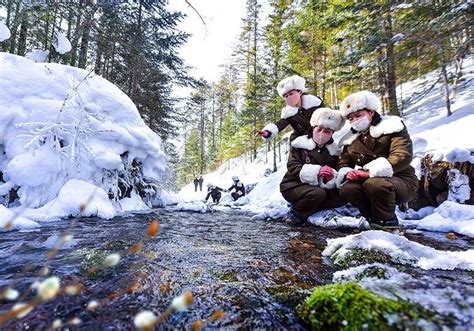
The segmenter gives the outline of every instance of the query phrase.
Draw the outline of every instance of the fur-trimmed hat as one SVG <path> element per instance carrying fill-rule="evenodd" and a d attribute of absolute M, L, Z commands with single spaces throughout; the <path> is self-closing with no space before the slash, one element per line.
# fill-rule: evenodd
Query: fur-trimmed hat
<path fill-rule="evenodd" d="M 354 93 L 348 96 L 341 102 L 340 107 L 340 111 L 345 118 L 350 114 L 357 111 L 365 109 L 372 110 L 379 112 L 380 108 L 380 102 L 378 97 L 373 93 L 369 91 L 366 90 Z"/>
<path fill-rule="evenodd" d="M 233 182 L 234 181 L 238 181 L 239 179 L 239 177 L 235 175 L 233 176 L 232 177 Z"/>
<path fill-rule="evenodd" d="M 313 127 L 317 126 L 320 127 L 328 128 L 334 131 L 338 131 L 343 127 L 345 123 L 345 119 L 339 111 L 328 108 L 320 108 L 315 110 L 312 115 L 310 121 L 310 125 Z"/>
<path fill-rule="evenodd" d="M 304 92 L 305 88 L 305 80 L 304 78 L 297 75 L 293 75 L 282 80 L 278 83 L 277 88 L 278 94 L 282 97 L 288 92 L 292 90 L 299 90 Z"/>

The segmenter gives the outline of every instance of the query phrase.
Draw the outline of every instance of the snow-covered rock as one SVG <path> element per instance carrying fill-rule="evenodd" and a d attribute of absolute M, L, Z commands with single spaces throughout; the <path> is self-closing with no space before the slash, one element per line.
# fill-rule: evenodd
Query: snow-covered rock
<path fill-rule="evenodd" d="M 327 240 L 328 245 L 321 255 L 330 257 L 335 264 L 339 264 L 345 260 L 351 258 L 351 254 L 356 250 L 371 251 L 380 252 L 390 257 L 393 263 L 414 265 L 423 269 L 435 269 L 452 270 L 457 269 L 474 270 L 474 249 L 463 251 L 442 251 L 413 242 L 402 236 L 397 235 L 382 231 L 367 231 L 359 234 Z"/>
<path fill-rule="evenodd" d="M 45 207 L 36 213 L 38 220 L 48 215 L 60 217 L 78 214 L 79 206 L 94 191 L 94 195 L 83 214 L 109 218 L 122 211 L 121 206 L 128 210 L 134 206 L 143 209 L 144 202 L 136 195 L 132 195 L 132 200 L 119 203 L 118 199 L 123 197 L 119 191 L 135 185 L 139 182 L 144 185 L 149 183 L 156 194 L 166 172 L 166 157 L 161 148 L 160 138 L 146 126 L 133 102 L 118 88 L 108 81 L 85 70 L 53 63 L 37 63 L 22 57 L 0 52 L 0 150 L 4 152 L 0 156 L 0 170 L 3 174 L 4 183 L 0 187 L 0 193 L 5 194 L 11 189 L 16 188 L 22 208 L 32 208 Z M 115 200 L 113 205 L 109 198 Z M 36 214 L 29 210 L 30 215 Z"/>

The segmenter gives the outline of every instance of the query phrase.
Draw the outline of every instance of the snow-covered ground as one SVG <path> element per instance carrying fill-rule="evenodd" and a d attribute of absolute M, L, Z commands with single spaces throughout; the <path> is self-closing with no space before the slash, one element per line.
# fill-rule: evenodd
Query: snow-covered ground
<path fill-rule="evenodd" d="M 9 198 L 11 190 L 17 192 L 19 200 L 8 208 L 0 209 L 0 224 L 16 227 L 31 227 L 37 221 L 73 215 L 96 215 L 103 218 L 110 218 L 122 211 L 148 209 L 151 201 L 143 201 L 134 189 L 128 199 L 118 192 L 122 188 L 133 187 L 137 184 L 152 183 L 158 192 L 166 172 L 166 157 L 161 148 L 161 140 L 144 122 L 130 98 L 112 83 L 88 71 L 54 63 L 36 63 L 23 57 L 0 52 L 0 170 L 2 175 L 0 183 L 0 195 L 3 201 Z M 59 35 L 57 43 L 68 49 Z M 12 225 L 6 220 L 15 213 Z"/>
<path fill-rule="evenodd" d="M 474 161 L 474 89 L 474 56 L 463 61 L 463 78 L 451 106 L 452 116 L 447 117 L 441 82 L 435 84 L 439 76 L 439 71 L 432 72 L 421 78 L 404 84 L 398 87 L 398 94 L 403 100 L 404 105 L 403 114 L 414 144 L 414 159 L 412 164 L 420 176 L 420 158 L 428 153 L 433 154 L 435 160 L 447 160 L 451 162 Z M 288 210 L 288 205 L 279 192 L 279 184 L 286 171 L 286 163 L 288 148 L 286 143 L 282 148 L 282 157 L 277 164 L 278 168 L 277 172 L 265 177 L 265 170 L 273 168 L 272 151 L 267 155 L 265 145 L 259 149 L 257 159 L 250 164 L 243 156 L 228 161 L 215 171 L 205 175 L 203 191 L 194 192 L 194 187 L 192 183 L 183 187 L 175 199 L 180 202 L 177 208 L 181 210 L 190 210 L 204 212 L 210 210 L 210 201 L 205 205 L 202 201 L 206 194 L 206 184 L 210 183 L 225 188 L 230 187 L 232 175 L 238 175 L 244 184 L 257 184 L 247 196 L 234 202 L 229 194 L 224 193 L 220 204 L 211 208 L 220 210 L 234 208 L 249 212 L 259 219 L 277 219 L 286 214 Z M 455 232 L 474 237 L 474 206 L 460 204 L 454 201 L 461 201 L 469 196 L 469 192 L 459 192 L 437 208 L 425 208 L 417 212 L 411 210 L 407 213 L 397 212 L 402 224 L 417 227 L 424 230 L 447 232 Z M 349 214 L 345 207 L 336 210 L 319 212 L 310 217 L 309 221 L 315 225 L 334 227 L 340 226 L 349 227 L 362 227 L 366 225 L 354 209 Z M 345 127 L 334 136 L 336 141 L 350 129 L 347 122 Z M 423 94 L 430 86 L 434 87 L 427 93 Z M 455 68 L 450 67 L 451 74 Z"/>

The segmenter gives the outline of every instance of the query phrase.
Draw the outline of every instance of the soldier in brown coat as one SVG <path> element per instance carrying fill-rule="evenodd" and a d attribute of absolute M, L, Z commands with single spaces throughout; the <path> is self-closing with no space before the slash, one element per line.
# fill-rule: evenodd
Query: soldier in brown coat
<path fill-rule="evenodd" d="M 387 116 L 381 117 L 378 112 L 380 105 L 378 97 L 370 91 L 362 91 L 348 96 L 342 101 L 340 108 L 341 114 L 350 121 L 351 131 L 341 139 L 340 144 L 343 148 L 339 163 L 337 181 L 342 197 L 360 210 L 361 214 L 366 217 L 372 226 L 398 226 L 398 220 L 395 214 L 395 205 L 411 200 L 415 195 L 417 188 L 418 181 L 413 168 L 410 164 L 412 160 L 412 142 L 403 121 L 398 116 Z"/>
<path fill-rule="evenodd" d="M 290 137 L 291 141 L 299 136 L 306 135 L 310 129 L 310 120 L 313 113 L 316 109 L 323 106 L 322 100 L 316 96 L 304 93 L 305 87 L 305 78 L 295 75 L 294 75 L 281 80 L 277 86 L 277 90 L 279 94 L 285 101 L 286 105 L 281 112 L 281 119 L 275 123 L 267 124 L 262 130 L 258 132 L 265 140 L 269 140 L 273 138 L 290 124 L 294 130 Z"/>
<path fill-rule="evenodd" d="M 341 128 L 345 121 L 339 112 L 328 108 L 321 108 L 312 115 L 310 123 L 312 128 L 310 136 L 306 135 L 298 137 L 291 142 L 292 147 L 287 165 L 287 171 L 280 184 L 280 190 L 283 197 L 292 205 L 287 217 L 287 222 L 295 224 L 303 224 L 311 214 L 319 210 L 340 207 L 343 203 L 336 185 L 336 169 L 339 157 L 337 145 L 332 138 L 333 133 Z"/>

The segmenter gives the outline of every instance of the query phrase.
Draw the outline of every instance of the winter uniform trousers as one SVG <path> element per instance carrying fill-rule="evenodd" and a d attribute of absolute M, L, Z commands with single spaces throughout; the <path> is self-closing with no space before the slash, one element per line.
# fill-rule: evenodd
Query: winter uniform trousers
<path fill-rule="evenodd" d="M 363 216 L 375 222 L 388 220 L 394 218 L 396 205 L 411 200 L 417 192 L 418 181 L 413 168 L 410 164 L 413 157 L 412 142 L 404 124 L 400 118 L 395 116 L 380 117 L 376 114 L 369 130 L 364 133 L 358 133 L 350 132 L 342 138 L 340 143 L 344 148 L 339 163 L 339 169 L 337 181 L 341 196 L 359 210 Z M 346 174 L 357 166 L 368 171 L 370 177 L 362 182 L 344 182 Z"/>
<path fill-rule="evenodd" d="M 307 184 L 303 184 L 292 189 L 281 192 L 284 199 L 292 203 L 292 210 L 296 217 L 305 220 L 311 215 L 317 211 L 325 209 L 337 208 L 344 204 L 341 199 L 339 194 L 339 190 L 335 189 L 329 190 L 322 189 L 322 188 Z"/>

